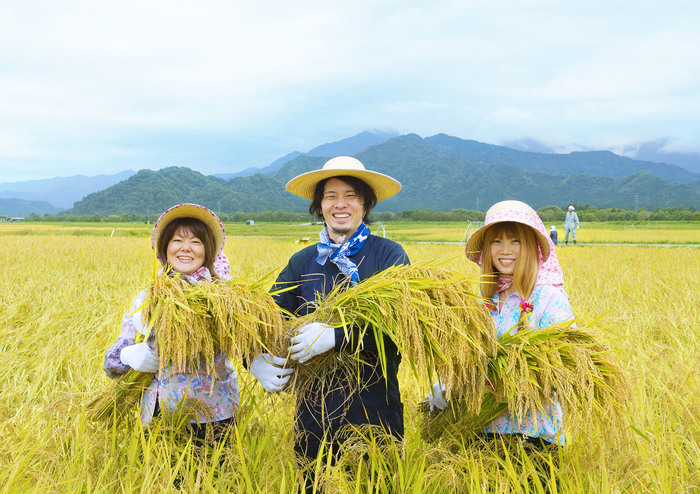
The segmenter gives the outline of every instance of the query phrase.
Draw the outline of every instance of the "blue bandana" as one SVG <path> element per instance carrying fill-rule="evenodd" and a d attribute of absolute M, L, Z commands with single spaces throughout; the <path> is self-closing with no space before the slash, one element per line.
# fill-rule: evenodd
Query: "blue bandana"
<path fill-rule="evenodd" d="M 349 240 L 341 245 L 333 243 L 330 239 L 326 227 L 320 233 L 320 240 L 317 246 L 318 254 L 316 260 L 320 265 L 324 265 L 329 258 L 350 281 L 353 286 L 359 282 L 359 275 L 357 265 L 348 257 L 357 253 L 362 247 L 370 234 L 369 228 L 362 222 L 356 231 Z"/>

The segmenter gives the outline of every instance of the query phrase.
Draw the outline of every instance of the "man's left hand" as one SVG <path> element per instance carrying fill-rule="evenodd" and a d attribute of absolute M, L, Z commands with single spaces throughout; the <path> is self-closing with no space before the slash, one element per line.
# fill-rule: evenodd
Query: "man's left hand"
<path fill-rule="evenodd" d="M 335 328 L 321 323 L 312 323 L 304 326 L 297 331 L 296 335 L 291 338 L 291 345 L 288 350 L 290 354 L 290 358 L 303 364 L 313 357 L 329 351 L 335 347 Z"/>

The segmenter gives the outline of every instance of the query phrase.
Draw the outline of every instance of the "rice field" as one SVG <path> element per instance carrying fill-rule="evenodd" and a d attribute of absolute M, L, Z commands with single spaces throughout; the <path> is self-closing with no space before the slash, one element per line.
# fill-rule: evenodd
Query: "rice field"
<path fill-rule="evenodd" d="M 604 222 L 596 223 L 584 222 L 577 232 L 578 242 L 585 244 L 592 243 L 616 243 L 685 244 L 700 245 L 700 222 Z M 83 223 L 33 222 L 31 223 L 0 223 L 0 235 L 64 235 L 77 236 L 81 235 L 119 237 L 150 236 L 153 225 L 144 223 Z M 447 242 L 456 243 L 463 242 L 466 236 L 479 226 L 479 223 L 466 224 L 458 222 L 418 222 L 392 221 L 384 224 L 377 223 L 370 225 L 371 232 L 380 235 L 385 233 L 390 238 L 399 242 L 411 243 L 420 242 Z M 307 238 L 315 242 L 322 227 L 314 224 L 278 223 L 259 222 L 254 225 L 248 225 L 241 223 L 226 223 L 225 226 L 228 237 L 245 236 L 285 239 L 294 241 Z M 564 242 L 564 228 L 562 224 L 555 223 L 559 233 L 559 240 Z"/>
<path fill-rule="evenodd" d="M 136 422 L 115 428 L 87 421 L 84 405 L 108 380 L 101 369 L 104 351 L 116 339 L 121 319 L 136 293 L 148 284 L 152 260 L 147 225 L 134 234 L 109 236 L 113 228 L 75 233 L 31 230 L 47 227 L 24 224 L 15 232 L 0 227 L 4 262 L 0 277 L 0 383 L 0 493 L 144 492 L 298 492 L 292 449 L 293 397 L 288 394 L 267 395 L 240 365 L 241 409 L 230 440 L 216 451 L 192 447 L 164 420 L 146 431 Z M 380 453 L 377 445 L 360 445 L 346 455 L 354 470 L 341 463 L 324 472 L 329 492 L 602 492 L 679 493 L 700 491 L 700 334 L 700 248 L 610 245 L 563 247 L 557 251 L 575 312 L 583 323 L 601 318 L 597 325 L 632 378 L 635 402 L 626 413 L 628 442 L 614 443 L 597 430 L 589 430 L 570 441 L 549 473 L 549 482 L 531 481 L 535 461 L 517 448 L 446 448 L 422 441 L 417 406 L 429 390 L 415 381 L 404 362 L 400 375 L 407 433 L 402 447 Z M 235 236 L 230 228 L 226 248 L 234 276 L 259 276 L 282 269 L 290 255 L 304 246 L 294 242 L 299 232 L 276 238 Z M 405 243 L 412 261 L 447 258 L 452 269 L 475 271 L 462 255 L 460 245 Z M 630 231 L 613 228 L 600 237 L 623 243 Z M 663 231 L 675 243 L 682 243 L 687 228 Z M 446 241 L 460 241 L 465 225 L 452 230 L 459 238 L 433 233 Z M 692 228 L 689 243 L 700 243 L 697 228 Z M 584 243 L 589 232 L 582 227 L 579 239 Z M 655 238 L 649 230 L 642 238 Z"/>

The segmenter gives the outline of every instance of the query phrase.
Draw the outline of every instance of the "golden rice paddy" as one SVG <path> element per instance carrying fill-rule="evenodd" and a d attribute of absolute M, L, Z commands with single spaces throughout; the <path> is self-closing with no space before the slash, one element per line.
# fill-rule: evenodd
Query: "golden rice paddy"
<path fill-rule="evenodd" d="M 281 492 L 299 492 L 292 450 L 293 398 L 287 393 L 267 395 L 240 365 L 241 409 L 229 442 L 208 454 L 182 441 L 164 421 L 146 431 L 135 421 L 112 427 L 87 421 L 84 405 L 108 380 L 101 367 L 105 351 L 118 335 L 120 322 L 135 294 L 149 283 L 152 258 L 147 233 L 111 236 L 102 232 L 68 233 L 64 230 L 34 232 L 28 223 L 15 232 L 0 228 L 3 251 L 0 290 L 0 492 Z M 601 318 L 596 326 L 632 379 L 634 402 L 625 412 L 629 443 L 611 443 L 600 430 L 588 429 L 566 445 L 546 481 L 533 481 L 534 460 L 517 449 L 456 447 L 447 448 L 422 441 L 417 406 L 429 390 L 403 365 L 400 377 L 405 410 L 406 434 L 403 446 L 383 454 L 372 444 L 354 455 L 354 475 L 347 474 L 347 461 L 326 471 L 328 492 L 548 492 L 697 492 L 700 482 L 700 248 L 610 245 L 559 247 L 558 251 L 572 305 L 582 324 Z M 280 271 L 291 254 L 305 246 L 288 239 L 230 236 L 225 247 L 234 278 Z M 447 266 L 460 271 L 476 272 L 456 244 L 403 244 L 413 262 L 451 257 Z M 607 242 L 624 242 L 629 232 L 617 230 L 600 235 Z M 685 234 L 668 231 L 663 234 L 681 244 Z M 578 238 L 585 243 L 594 230 L 580 229 Z M 690 243 L 698 243 L 698 229 L 690 229 Z M 642 236 L 646 242 L 657 243 L 649 230 Z"/>

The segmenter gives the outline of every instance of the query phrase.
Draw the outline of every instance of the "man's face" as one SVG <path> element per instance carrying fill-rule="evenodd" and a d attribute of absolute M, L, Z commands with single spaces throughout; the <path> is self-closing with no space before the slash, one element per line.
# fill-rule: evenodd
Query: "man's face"
<path fill-rule="evenodd" d="M 338 243 L 342 243 L 350 237 L 357 229 L 361 223 L 365 214 L 364 207 L 364 199 L 358 195 L 354 188 L 349 184 L 337 178 L 331 178 L 325 184 L 323 198 L 321 204 L 322 214 L 329 231 L 329 236 Z"/>

